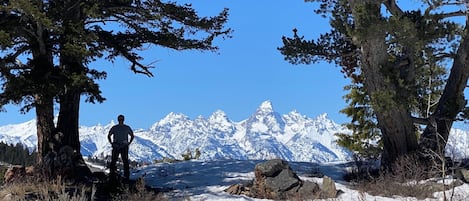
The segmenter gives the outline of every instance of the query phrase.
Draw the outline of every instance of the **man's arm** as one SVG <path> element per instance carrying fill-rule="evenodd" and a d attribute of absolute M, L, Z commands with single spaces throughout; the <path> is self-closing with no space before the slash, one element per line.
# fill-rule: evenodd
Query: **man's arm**
<path fill-rule="evenodd" d="M 112 144 L 111 135 L 112 137 L 112 130 L 114 129 L 111 128 L 107 136 L 109 143 Z"/>
<path fill-rule="evenodd" d="M 129 146 L 131 142 L 132 143 L 134 139 L 134 135 L 132 130 L 129 126 L 129 134 L 131 138 L 130 137 Z"/>

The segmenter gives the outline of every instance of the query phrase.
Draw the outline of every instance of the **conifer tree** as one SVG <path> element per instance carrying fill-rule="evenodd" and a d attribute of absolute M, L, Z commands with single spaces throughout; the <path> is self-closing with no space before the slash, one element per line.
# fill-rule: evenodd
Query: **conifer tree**
<path fill-rule="evenodd" d="M 194 8 L 188 4 L 181 5 L 175 2 L 164 2 L 157 0 L 134 1 L 130 0 L 103 1 L 99 0 L 32 1 L 15 0 L 13 1 L 0 1 L 0 47 L 3 52 L 0 58 L 0 75 L 2 86 L 0 93 L 0 107 L 10 103 L 22 105 L 22 112 L 27 112 L 34 107 L 36 111 L 38 136 L 38 163 L 49 153 L 56 151 L 65 146 L 70 146 L 79 154 L 74 162 L 84 164 L 79 152 L 80 146 L 78 129 L 80 97 L 86 96 L 88 102 L 101 102 L 105 100 L 96 81 L 105 78 L 107 72 L 89 67 L 90 63 L 98 59 L 104 59 L 112 62 L 120 56 L 129 62 L 131 71 L 153 77 L 152 65 L 145 64 L 143 58 L 139 55 L 140 51 L 150 45 L 178 50 L 196 49 L 215 52 L 217 48 L 213 43 L 214 38 L 230 36 L 231 29 L 224 27 L 229 11 L 225 9 L 217 15 L 210 17 L 199 16 Z M 59 112 L 57 127 L 53 123 L 54 109 L 54 101 L 58 102 Z"/>
<path fill-rule="evenodd" d="M 383 145 L 382 164 L 388 167 L 401 156 L 417 152 L 423 153 L 428 151 L 442 155 L 446 144 L 451 127 L 460 112 L 464 110 L 466 104 L 464 92 L 469 75 L 469 58 L 469 33 L 468 4 L 461 1 L 444 1 L 438 0 L 422 1 L 422 7 L 403 10 L 396 0 L 376 1 L 371 0 L 353 1 L 309 0 L 307 1 L 320 3 L 317 13 L 330 18 L 331 31 L 322 35 L 316 40 L 307 40 L 295 29 L 292 37 L 283 37 L 283 46 L 279 48 L 286 60 L 294 64 L 309 64 L 324 60 L 338 64 L 347 77 L 351 78 L 353 87 L 359 87 L 364 94 L 360 97 L 353 94 L 345 98 L 352 98 L 349 107 L 343 111 L 355 117 L 361 112 L 372 116 L 362 117 L 362 122 L 356 118 L 352 118 L 352 124 L 359 123 L 358 131 L 370 136 L 375 135 L 368 128 L 374 124 L 378 127 Z M 370 111 L 359 110 L 353 111 L 353 106 L 370 106 Z M 424 132 L 419 132 L 416 124 L 424 125 Z M 451 70 L 445 75 L 442 66 Z M 450 19 L 455 17 L 459 17 L 459 22 Z M 361 102 L 355 99 L 366 98 Z M 372 121 L 365 122 L 367 118 Z"/>

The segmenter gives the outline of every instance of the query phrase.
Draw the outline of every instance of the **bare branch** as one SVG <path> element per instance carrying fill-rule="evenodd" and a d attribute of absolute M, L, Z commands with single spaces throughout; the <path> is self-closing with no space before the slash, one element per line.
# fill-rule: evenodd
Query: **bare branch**
<path fill-rule="evenodd" d="M 415 117 L 411 117 L 412 120 L 414 124 L 426 125 L 430 124 L 430 120 L 427 118 L 421 118 Z"/>

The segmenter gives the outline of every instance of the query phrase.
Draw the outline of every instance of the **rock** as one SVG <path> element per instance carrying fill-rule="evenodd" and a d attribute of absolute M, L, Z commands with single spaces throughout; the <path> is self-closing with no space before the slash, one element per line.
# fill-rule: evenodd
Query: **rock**
<path fill-rule="evenodd" d="M 469 170 L 467 169 L 458 169 L 457 172 L 457 177 L 464 181 L 464 182 L 468 183 L 469 181 Z"/>
<path fill-rule="evenodd" d="M 310 197 L 315 198 L 319 197 L 321 190 L 318 184 L 313 182 L 308 181 L 304 181 L 302 186 L 299 188 L 298 192 L 298 196 L 301 197 Z"/>
<path fill-rule="evenodd" d="M 272 159 L 274 160 L 265 161 L 267 162 L 257 164 L 255 168 L 255 171 L 263 176 L 270 177 L 276 176 L 279 172 L 285 169 L 288 169 L 289 167 L 288 163 L 286 161 L 279 159 Z"/>
<path fill-rule="evenodd" d="M 300 185 L 301 182 L 297 175 L 289 168 L 280 171 L 280 172 L 277 176 L 273 177 L 267 177 L 266 180 L 266 184 L 272 191 L 279 192 L 284 192 L 289 190 L 296 186 Z"/>
<path fill-rule="evenodd" d="M 24 166 L 16 165 L 15 165 L 8 168 L 5 173 L 4 178 L 5 183 L 9 183 L 24 177 L 26 174 L 26 170 Z"/>
<path fill-rule="evenodd" d="M 243 194 L 251 197 L 276 200 L 303 200 L 314 199 L 322 197 L 333 198 L 338 194 L 334 183 L 330 178 L 326 178 L 323 184 L 323 193 L 317 183 L 306 181 L 302 181 L 291 168 L 288 164 L 288 162 L 278 159 L 274 159 L 256 165 L 254 172 L 255 172 L 255 177 L 252 183 L 247 186 L 240 184 L 235 184 L 226 189 L 225 192 L 232 194 L 239 195 Z"/>
<path fill-rule="evenodd" d="M 323 177 L 323 182 L 321 192 L 321 198 L 325 199 L 328 198 L 336 198 L 337 194 L 337 190 L 335 184 L 335 183 L 330 177 L 326 176 Z"/>
<path fill-rule="evenodd" d="M 273 159 L 256 165 L 255 170 L 255 177 L 251 191 L 252 195 L 258 198 L 277 199 L 285 199 L 288 193 L 286 192 L 293 188 L 300 185 L 301 181 L 297 175 L 293 172 L 286 161 L 278 159 Z"/>
<path fill-rule="evenodd" d="M 291 168 L 286 161 L 278 159 L 273 159 L 256 165 L 255 172 L 255 177 L 251 191 L 251 195 L 257 198 L 264 198 L 268 199 L 281 200 L 296 197 L 298 196 L 300 189 L 304 196 L 308 194 L 305 192 L 311 193 L 315 188 L 313 184 L 308 183 L 307 186 L 308 188 L 302 189 L 305 183 L 301 180 Z M 315 189 L 319 190 L 319 186 Z"/>
<path fill-rule="evenodd" d="M 240 195 L 244 193 L 242 192 L 245 192 L 244 186 L 240 184 L 234 184 L 232 185 L 226 189 L 224 191 L 230 194 L 235 195 Z"/>

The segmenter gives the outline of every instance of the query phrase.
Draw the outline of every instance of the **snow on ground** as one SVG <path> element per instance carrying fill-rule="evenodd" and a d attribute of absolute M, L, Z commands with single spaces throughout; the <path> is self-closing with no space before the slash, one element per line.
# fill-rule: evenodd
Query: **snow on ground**
<path fill-rule="evenodd" d="M 231 185 L 240 183 L 245 184 L 254 179 L 254 171 L 255 165 L 264 161 L 242 160 L 227 160 L 225 161 L 188 161 L 173 163 L 161 163 L 135 169 L 132 173 L 131 179 L 135 179 L 139 177 L 144 177 L 147 185 L 157 188 L 170 190 L 166 194 L 170 200 L 193 200 L 216 201 L 266 201 L 266 199 L 258 199 L 240 195 L 231 195 L 223 191 Z M 418 199 L 409 197 L 398 197 L 390 198 L 386 197 L 374 196 L 351 189 L 348 184 L 341 178 L 351 163 L 331 163 L 318 165 L 313 163 L 305 162 L 290 162 L 289 164 L 301 179 L 313 181 L 322 185 L 322 178 L 312 177 L 315 173 L 320 172 L 334 179 L 338 190 L 344 191 L 338 198 L 327 200 L 336 201 L 413 201 Z M 457 201 L 469 200 L 469 184 L 464 184 L 455 188 L 452 200 Z M 443 200 L 443 192 L 434 193 L 434 198 L 428 198 L 423 201 L 436 201 Z M 451 195 L 451 190 L 446 192 L 447 196 Z"/>

